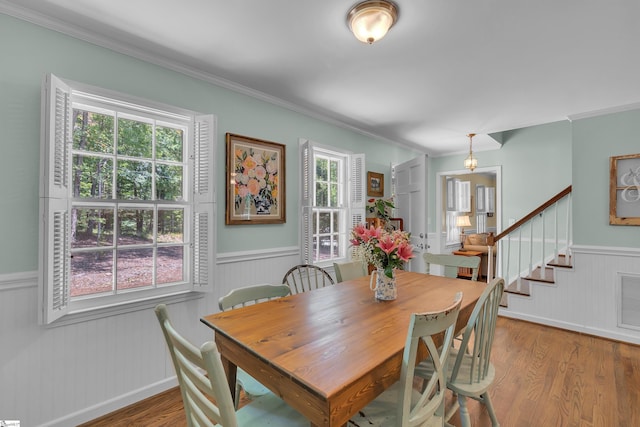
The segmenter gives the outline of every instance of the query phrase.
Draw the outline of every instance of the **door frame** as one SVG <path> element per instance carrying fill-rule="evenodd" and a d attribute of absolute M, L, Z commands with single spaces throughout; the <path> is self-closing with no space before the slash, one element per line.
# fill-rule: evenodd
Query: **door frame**
<path fill-rule="evenodd" d="M 410 163 L 418 163 L 422 166 L 423 179 L 419 186 L 423 194 L 423 206 L 421 206 L 421 212 L 428 212 L 429 201 L 429 158 L 427 154 L 423 153 L 403 162 L 390 164 L 392 179 L 392 196 L 396 204 L 396 208 L 393 213 L 401 217 L 399 206 L 399 199 L 397 199 L 397 169 L 399 165 Z M 408 262 L 407 269 L 411 271 L 415 271 L 424 272 L 422 252 L 426 250 L 428 239 L 428 218 L 422 215 L 422 222 L 421 227 L 415 227 L 415 218 L 411 217 L 411 226 L 405 218 L 405 231 L 411 232 L 411 240 L 414 247 L 414 258 Z M 420 228 L 423 230 L 418 234 L 414 233 L 416 228 Z M 419 239 L 419 243 L 414 242 L 417 237 Z"/>
<path fill-rule="evenodd" d="M 494 173 L 496 177 L 495 213 L 496 217 L 496 235 L 502 231 L 502 189 L 501 166 L 497 166 L 481 167 L 476 168 L 474 172 L 470 172 L 466 169 L 462 169 L 446 171 L 441 171 L 436 173 L 435 198 L 435 238 L 430 244 L 430 251 L 437 253 L 444 253 L 445 246 L 446 235 L 443 235 L 442 225 L 443 215 L 443 197 L 442 190 L 444 181 L 448 175 L 470 175 L 473 173 Z"/>

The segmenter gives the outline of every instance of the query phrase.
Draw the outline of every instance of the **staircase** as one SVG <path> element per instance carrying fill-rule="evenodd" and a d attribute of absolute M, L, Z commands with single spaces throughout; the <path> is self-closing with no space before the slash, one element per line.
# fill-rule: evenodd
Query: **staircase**
<path fill-rule="evenodd" d="M 506 286 L 504 292 L 500 305 L 502 307 L 508 307 L 508 295 L 513 294 L 527 297 L 531 297 L 531 287 L 536 284 L 543 285 L 551 285 L 555 284 L 555 268 L 572 269 L 571 258 L 563 254 L 559 254 L 558 260 L 553 260 L 545 264 L 545 272 L 543 276 L 542 269 L 538 266 L 527 276 L 514 280 Z"/>
<path fill-rule="evenodd" d="M 494 238 L 497 251 L 495 276 L 504 277 L 507 285 L 500 306 L 508 307 L 509 296 L 514 295 L 530 297 L 532 287 L 555 285 L 556 269 L 572 269 L 570 249 L 571 245 L 571 185 L 532 211 L 520 220 L 516 222 Z M 489 277 L 494 277 L 494 272 L 489 272 Z"/>

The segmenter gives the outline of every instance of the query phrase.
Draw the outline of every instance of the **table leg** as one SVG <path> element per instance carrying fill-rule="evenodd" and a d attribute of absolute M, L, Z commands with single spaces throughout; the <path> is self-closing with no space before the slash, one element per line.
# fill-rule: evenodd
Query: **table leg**
<path fill-rule="evenodd" d="M 231 392 L 232 400 L 234 403 L 236 400 L 236 384 L 237 366 L 222 355 L 221 356 L 221 360 L 227 379 L 229 387 Z"/>

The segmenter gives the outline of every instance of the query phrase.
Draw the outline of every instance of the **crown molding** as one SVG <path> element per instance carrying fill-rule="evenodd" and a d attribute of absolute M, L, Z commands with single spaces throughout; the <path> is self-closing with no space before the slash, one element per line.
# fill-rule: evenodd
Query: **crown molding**
<path fill-rule="evenodd" d="M 0 12 L 13 17 L 110 50 L 171 70 L 182 74 L 277 106 L 371 138 L 395 145 L 429 154 L 424 147 L 408 141 L 396 141 L 344 122 L 338 118 L 306 108 L 214 75 L 159 55 L 153 54 L 125 43 L 120 42 L 108 37 L 99 36 L 89 31 L 35 11 L 0 0 Z"/>
<path fill-rule="evenodd" d="M 588 112 L 581 113 L 568 116 L 568 120 L 572 121 L 590 118 L 611 114 L 619 113 L 634 110 L 640 109 L 640 103 L 633 103 L 624 105 L 607 108 L 605 109 L 595 110 Z"/>

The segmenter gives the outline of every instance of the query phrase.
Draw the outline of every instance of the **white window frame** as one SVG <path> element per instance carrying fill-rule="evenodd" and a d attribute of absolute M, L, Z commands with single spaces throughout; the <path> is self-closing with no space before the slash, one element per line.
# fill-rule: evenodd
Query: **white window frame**
<path fill-rule="evenodd" d="M 352 251 L 348 250 L 349 244 L 349 234 L 353 226 L 365 221 L 365 209 L 366 199 L 364 186 L 366 181 L 365 174 L 365 154 L 356 154 L 330 146 L 324 146 L 305 139 L 300 139 L 300 175 L 302 179 L 300 200 L 301 204 L 300 220 L 301 228 L 300 236 L 301 260 L 302 264 L 314 264 L 325 268 L 336 262 L 341 262 L 351 259 Z M 343 168 L 341 172 L 340 206 L 328 208 L 342 212 L 340 222 L 342 226 L 338 231 L 340 248 L 343 248 L 339 256 L 334 258 L 332 250 L 329 259 L 317 260 L 313 259 L 313 239 L 315 232 L 313 228 L 313 216 L 315 212 L 326 210 L 326 207 L 315 206 L 314 196 L 316 183 L 315 176 L 315 160 L 317 156 L 342 159 Z"/>
<path fill-rule="evenodd" d="M 212 292 L 215 262 L 215 214 L 214 157 L 216 142 L 216 120 L 214 115 L 202 115 L 194 112 L 67 80 L 48 74 L 44 80 L 42 90 L 40 213 L 39 284 L 39 320 L 41 324 L 62 324 L 111 314 L 136 308 L 156 304 L 159 298 L 169 301 L 188 299 L 197 292 Z M 169 286 L 161 286 L 103 296 L 70 298 L 70 214 L 72 206 L 72 112 L 74 105 L 81 109 L 89 105 L 92 112 L 102 107 L 128 114 L 183 124 L 187 137 L 184 191 L 185 224 L 184 243 L 184 282 Z M 102 205 L 93 201 L 87 201 L 93 207 Z M 110 199 L 105 205 L 117 202 Z M 167 203 L 154 201 L 159 206 Z"/>

